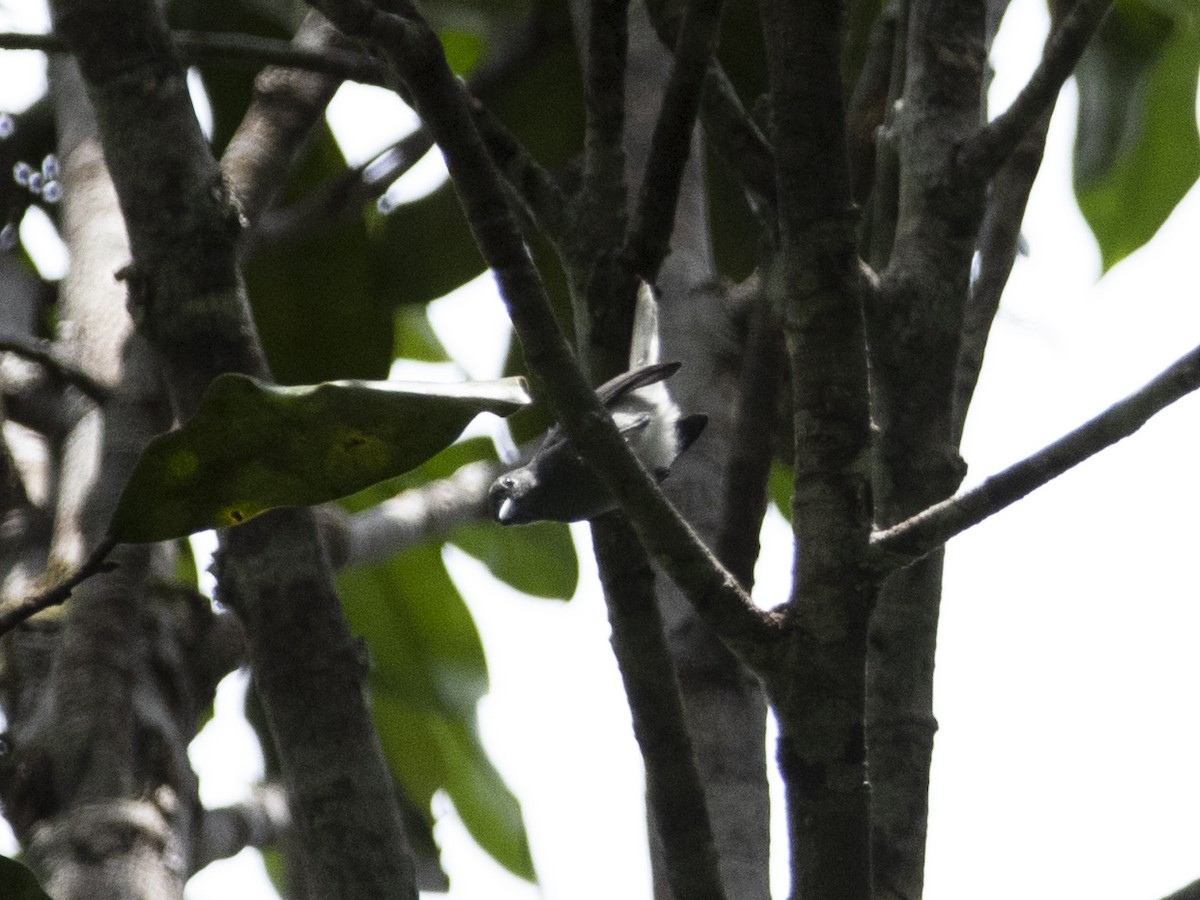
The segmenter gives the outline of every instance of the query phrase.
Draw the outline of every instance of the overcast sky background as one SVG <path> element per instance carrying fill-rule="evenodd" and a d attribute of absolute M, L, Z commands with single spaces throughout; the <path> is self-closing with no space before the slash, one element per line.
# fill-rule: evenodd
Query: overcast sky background
<path fill-rule="evenodd" d="M 926 899 L 1086 896 L 1095 900 L 1153 900 L 1199 877 L 1200 720 L 1195 699 L 1200 677 L 1200 596 L 1193 559 L 1198 543 L 1200 400 L 1192 395 L 1158 416 L 1142 431 L 950 543 L 934 699 L 940 726 L 934 755 Z M 445 801 L 436 832 L 452 882 L 451 900 L 597 900 L 650 898 L 644 833 L 641 766 L 607 639 L 608 629 L 584 527 L 575 527 L 582 566 L 580 593 L 568 604 L 524 598 L 493 579 L 480 564 L 450 547 L 447 562 L 481 629 L 493 685 L 480 710 L 483 735 L 494 760 L 524 806 L 540 887 L 510 877 L 475 846 Z M 1200 191 L 1193 189 L 1152 243 L 1099 280 L 1099 255 L 1070 193 L 1070 147 L 1075 115 L 1074 87 L 1062 95 L 1024 229 L 1031 253 L 1017 262 L 993 334 L 964 440 L 969 485 L 1033 452 L 1132 391 L 1200 342 L 1200 308 L 1194 271 L 1200 233 Z M 262 766 L 252 737 L 237 715 L 245 678 L 234 676 L 221 687 L 217 717 L 192 748 L 207 804 L 241 800 Z M 433 325 L 472 378 L 497 374 L 508 338 L 503 310 L 487 277 L 432 306 Z M 412 116 L 375 90 L 347 85 L 328 116 L 352 161 L 365 161 L 412 126 Z M 993 112 L 1003 109 L 1036 63 L 1048 22 L 1042 0 L 1014 0 L 994 50 Z M 273 897 L 253 850 L 210 867 L 189 884 L 188 900 Z M 768 607 L 786 598 L 792 565 L 788 527 L 776 513 L 766 524 L 755 599 Z M 34 54 L 0 53 L 0 108 L 19 109 L 37 93 Z M 0 3 L 0 29 L 42 30 L 36 0 Z M 782 817 L 777 813 L 772 882 L 776 897 L 786 897 L 788 880 Z M 392 196 L 429 189 L 441 162 L 432 156 Z M 47 274 L 60 273 L 66 259 L 47 237 L 39 237 L 39 263 Z M 44 235 L 46 223 L 32 216 L 21 227 L 24 236 Z"/>

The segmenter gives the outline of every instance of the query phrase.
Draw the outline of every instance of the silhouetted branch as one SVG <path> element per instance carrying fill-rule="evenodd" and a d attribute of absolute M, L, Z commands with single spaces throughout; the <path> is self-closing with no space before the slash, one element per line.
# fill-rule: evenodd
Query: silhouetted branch
<path fill-rule="evenodd" d="M 624 254 L 633 273 L 652 281 L 668 251 L 682 181 L 692 141 L 702 87 L 718 41 L 722 0 L 689 0 L 680 29 L 668 83 L 652 137 L 650 150 Z"/>
<path fill-rule="evenodd" d="M 735 88 L 718 61 L 713 57 L 708 61 L 700 108 L 706 135 L 722 158 L 741 181 L 750 198 L 751 206 L 773 235 L 775 229 L 775 191 L 774 154 L 769 142 L 758 125 L 745 108 Z M 682 19 L 662 0 L 646 3 L 649 16 L 660 39 L 673 53 L 677 42 Z"/>
<path fill-rule="evenodd" d="M 1073 431 L 1024 460 L 989 478 L 976 488 L 937 504 L 892 527 L 872 535 L 871 543 L 877 566 L 887 569 L 905 565 L 941 546 L 951 538 L 1022 498 L 1102 450 L 1131 435 L 1162 409 L 1200 387 L 1200 347 L 1197 347 L 1139 390 Z"/>
<path fill-rule="evenodd" d="M 292 825 L 284 789 L 273 785 L 266 785 L 259 788 L 249 800 L 231 806 L 208 810 L 203 813 L 197 851 L 193 863 L 195 872 L 217 860 L 232 857 L 246 847 L 262 848 L 278 843 L 280 838 Z"/>
<path fill-rule="evenodd" d="M 1164 900 L 1200 900 L 1200 880 L 1197 880 L 1164 898 Z"/>
<path fill-rule="evenodd" d="M 0 636 L 42 611 L 65 602 L 76 588 L 90 577 L 115 569 L 116 565 L 107 561 L 108 554 L 115 548 L 115 541 L 107 537 L 96 547 L 79 568 L 53 587 L 45 591 L 13 599 L 0 606 Z"/>
<path fill-rule="evenodd" d="M 664 634 L 664 624 L 654 592 L 654 573 L 627 520 L 609 514 L 595 521 L 592 529 L 612 635 L 611 641 L 630 708 L 635 736 L 645 762 L 647 803 L 651 820 L 661 843 L 664 866 L 673 897 L 695 900 L 725 900 L 711 820 L 686 721 L 676 673 Z"/>
<path fill-rule="evenodd" d="M 252 35 L 223 32 L 217 33 L 180 30 L 172 33 L 172 39 L 179 52 L 188 63 L 216 62 L 253 68 L 272 65 L 318 72 L 361 83 L 387 86 L 387 69 L 366 55 L 343 51 L 314 50 L 298 47 L 287 41 Z M 11 33 L 0 33 L 0 49 L 21 50 L 37 50 L 47 53 L 64 53 L 69 51 L 62 38 L 54 34 Z"/>
<path fill-rule="evenodd" d="M 967 171 L 985 178 L 995 173 L 1016 148 L 1028 130 L 1034 125 L 1045 110 L 1052 107 L 1064 83 L 1074 70 L 1088 43 L 1112 4 L 1112 0 L 1075 0 L 1074 4 L 1047 38 L 1040 63 L 1027 83 L 1007 110 L 983 127 L 960 148 L 958 161 Z"/>
<path fill-rule="evenodd" d="M 38 363 L 58 377 L 74 386 L 96 403 L 102 405 L 109 399 L 110 390 L 58 353 L 49 341 L 15 335 L 0 336 L 0 351 L 11 352 Z"/>

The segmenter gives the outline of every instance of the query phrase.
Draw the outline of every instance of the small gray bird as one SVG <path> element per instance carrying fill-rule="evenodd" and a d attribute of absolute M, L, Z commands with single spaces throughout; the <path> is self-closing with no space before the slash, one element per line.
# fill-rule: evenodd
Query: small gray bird
<path fill-rule="evenodd" d="M 551 428 L 529 463 L 498 478 L 489 489 L 489 500 L 496 520 L 505 526 L 543 520 L 570 522 L 593 518 L 615 508 L 615 501 L 568 441 L 558 425 Z M 660 481 L 666 478 L 675 460 L 697 439 L 707 423 L 707 415 L 683 415 L 664 384 L 680 367 L 680 362 L 654 363 L 625 372 L 598 388 L 596 394 L 612 415 L 618 430 L 648 470 Z"/>

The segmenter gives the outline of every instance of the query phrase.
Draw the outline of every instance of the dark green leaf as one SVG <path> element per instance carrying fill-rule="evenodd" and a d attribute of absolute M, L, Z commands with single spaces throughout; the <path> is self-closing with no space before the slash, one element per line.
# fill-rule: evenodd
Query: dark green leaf
<path fill-rule="evenodd" d="M 481 460 L 496 458 L 492 441 L 485 437 L 478 437 L 453 444 L 415 469 L 400 476 L 381 482 L 340 500 L 340 506 L 351 512 L 357 512 L 374 506 L 405 490 L 415 488 L 435 480 L 448 477 L 463 465 Z"/>
<path fill-rule="evenodd" d="M 174 542 L 176 552 L 175 556 L 174 575 L 175 580 L 198 592 L 199 588 L 199 575 L 197 565 L 190 541 L 185 538 L 181 538 Z"/>
<path fill-rule="evenodd" d="M 788 522 L 792 522 L 793 516 L 792 501 L 794 490 L 794 476 L 792 467 L 776 460 L 772 462 L 768 486 L 771 499 Z"/>
<path fill-rule="evenodd" d="M 472 618 L 445 569 L 438 546 L 424 545 L 411 549 L 383 564 L 348 568 L 339 574 L 339 587 L 352 628 L 366 639 L 372 654 L 372 684 L 383 692 L 402 697 L 407 705 L 444 714 L 474 716 L 476 702 L 487 692 L 487 672 L 481 643 Z"/>
<path fill-rule="evenodd" d="M 49 895 L 43 890 L 33 873 L 20 862 L 5 856 L 0 856 L 0 896 L 5 900 L 50 900 Z"/>
<path fill-rule="evenodd" d="M 567 525 L 545 522 L 517 528 L 498 528 L 491 524 L 482 524 L 457 529 L 451 537 L 452 542 L 485 564 L 494 576 L 521 592 L 535 596 L 567 600 L 573 596 L 578 582 L 578 562 L 573 542 Z"/>
<path fill-rule="evenodd" d="M 1200 136 L 1197 132 L 1195 109 L 1198 72 L 1200 68 L 1200 27 L 1193 4 L 1167 1 L 1123 0 L 1117 4 L 1079 64 L 1077 75 L 1080 97 L 1075 159 L 1075 188 L 1079 205 L 1100 246 L 1105 271 L 1148 241 L 1200 175 Z"/>
<path fill-rule="evenodd" d="M 484 262 L 472 238 L 456 194 L 447 182 L 423 198 L 399 206 L 389 214 L 369 213 L 371 245 L 370 268 L 373 290 L 391 306 L 427 303 L 450 292 L 476 277 L 485 270 Z"/>
<path fill-rule="evenodd" d="M 333 382 L 314 386 L 278 387 L 235 373 L 219 376 L 207 390 L 195 415 L 181 429 L 155 438 L 146 449 L 120 499 L 111 528 L 113 538 L 127 542 L 157 541 L 213 527 L 233 526 L 273 507 L 316 504 L 341 497 L 412 469 L 451 443 L 476 414 L 486 411 L 506 415 L 530 401 L 521 382 L 512 378 L 490 383 L 422 384 L 391 382 Z"/>
<path fill-rule="evenodd" d="M 519 805 L 488 760 L 476 733 L 476 705 L 487 689 L 487 671 L 482 646 L 471 616 L 445 569 L 438 547 L 427 545 L 407 551 L 385 564 L 347 569 L 339 575 L 339 588 L 352 628 L 365 639 L 371 651 L 372 706 L 389 766 L 415 805 L 426 810 L 435 791 L 444 790 L 454 802 L 466 825 L 481 846 L 515 874 L 532 879 L 533 871 Z"/>
<path fill-rule="evenodd" d="M 403 358 L 426 362 L 447 362 L 450 358 L 431 326 L 424 306 L 416 305 L 402 305 L 395 310 L 394 325 L 395 340 L 393 354 L 395 358 Z"/>
<path fill-rule="evenodd" d="M 483 56 L 485 44 L 482 36 L 469 31 L 445 29 L 439 32 L 447 60 L 455 74 L 465 78 L 477 66 Z"/>
<path fill-rule="evenodd" d="M 393 296 L 372 279 L 372 246 L 365 217 L 355 208 L 343 210 L 339 207 L 286 238 L 259 242 L 246 263 L 246 279 L 256 324 L 274 376 L 282 384 L 302 384 L 348 378 L 384 379 L 393 357 Z M 327 126 L 320 122 L 309 137 L 307 153 L 285 192 L 283 206 L 322 194 L 345 172 L 346 163 Z"/>

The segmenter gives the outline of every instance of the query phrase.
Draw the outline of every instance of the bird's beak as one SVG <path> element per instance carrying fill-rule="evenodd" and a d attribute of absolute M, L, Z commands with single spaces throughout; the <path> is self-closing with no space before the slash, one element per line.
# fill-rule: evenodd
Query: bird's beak
<path fill-rule="evenodd" d="M 505 497 L 496 511 L 496 518 L 502 524 L 512 524 L 516 516 L 515 503 L 512 497 Z"/>

